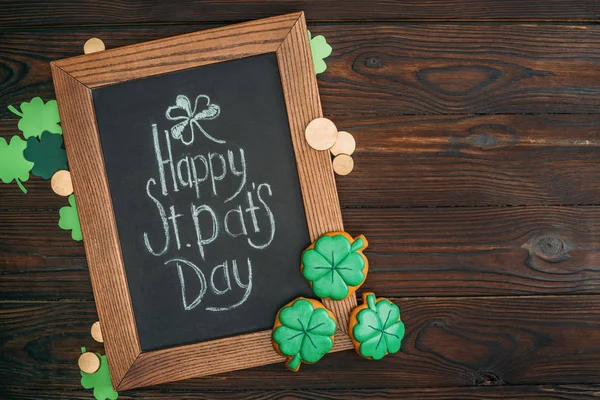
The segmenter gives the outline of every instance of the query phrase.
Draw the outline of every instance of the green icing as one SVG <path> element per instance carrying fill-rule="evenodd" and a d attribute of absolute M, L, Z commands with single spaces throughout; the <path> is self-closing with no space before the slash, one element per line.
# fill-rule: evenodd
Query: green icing
<path fill-rule="evenodd" d="M 366 294 L 366 300 L 368 307 L 361 310 L 357 315 L 357 323 L 353 329 L 353 338 L 360 343 L 359 352 L 363 357 L 379 360 L 388 354 L 393 354 L 399 351 L 401 346 L 401 342 L 405 333 L 405 328 L 404 324 L 400 319 L 400 311 L 397 305 L 386 299 L 379 299 L 377 302 L 375 294 L 371 293 Z"/>
<path fill-rule="evenodd" d="M 11 137 L 9 144 L 4 138 L 0 137 L 0 180 L 5 183 L 9 183 L 14 179 L 23 193 L 27 193 L 26 189 L 22 184 L 22 182 L 27 181 L 30 175 L 30 171 L 34 164 L 26 159 L 23 154 L 28 144 L 17 135 Z"/>
<path fill-rule="evenodd" d="M 311 283 L 314 293 L 321 298 L 330 298 L 334 300 L 341 300 L 347 297 L 349 293 L 349 286 L 360 286 L 366 278 L 364 271 L 366 261 L 360 251 L 365 248 L 365 241 L 360 237 L 352 243 L 349 239 L 342 235 L 329 236 L 325 235 L 317 240 L 313 249 L 306 250 L 302 256 L 302 275 Z"/>
<path fill-rule="evenodd" d="M 67 162 L 66 153 L 63 147 L 63 136 L 59 134 L 53 134 L 44 130 L 39 139 L 33 136 L 28 138 L 26 148 L 23 152 L 25 158 L 35 164 L 31 171 L 34 175 L 47 179 L 51 178 L 53 174 L 59 170 L 67 169 Z"/>
<path fill-rule="evenodd" d="M 308 300 L 298 299 L 289 306 L 284 307 L 279 314 L 279 321 L 282 325 L 273 330 L 272 339 L 279 347 L 279 352 L 288 357 L 286 365 L 291 371 L 296 371 L 300 368 L 301 362 L 314 363 L 318 361 L 333 348 L 333 336 L 337 326 L 336 322 L 324 308 L 315 308 Z"/>

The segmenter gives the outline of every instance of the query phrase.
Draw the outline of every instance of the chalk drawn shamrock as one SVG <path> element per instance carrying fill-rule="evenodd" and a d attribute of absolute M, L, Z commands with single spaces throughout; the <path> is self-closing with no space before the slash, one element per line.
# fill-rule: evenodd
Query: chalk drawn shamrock
<path fill-rule="evenodd" d="M 333 348 L 335 331 L 337 327 L 335 316 L 319 302 L 315 300 L 300 297 L 287 304 L 278 312 L 272 334 L 274 348 L 281 355 L 287 357 L 286 366 L 292 371 L 297 372 L 302 363 L 314 363 L 318 361 Z"/>
<path fill-rule="evenodd" d="M 200 131 L 205 137 L 217 143 L 225 143 L 224 140 L 217 139 L 207 133 L 202 127 L 198 121 L 216 119 L 220 114 L 220 108 L 217 104 L 211 103 L 208 96 L 202 94 L 196 97 L 193 108 L 188 98 L 183 95 L 178 95 L 174 106 L 167 107 L 166 116 L 167 120 L 178 121 L 171 129 L 171 134 L 174 139 L 181 140 L 184 144 L 189 145 L 193 143 L 196 129 Z"/>
<path fill-rule="evenodd" d="M 393 354 L 399 351 L 405 332 L 405 327 L 400 318 L 400 311 L 397 305 L 386 298 L 376 298 L 374 293 L 368 292 L 363 294 L 363 304 L 355 308 L 350 316 L 349 333 L 358 354 L 367 359 L 379 360 L 389 354 Z"/>
<path fill-rule="evenodd" d="M 332 232 L 322 236 L 302 254 L 301 273 L 309 282 L 315 294 L 321 298 L 329 298 L 335 300 L 343 300 L 356 291 L 362 284 L 366 278 L 368 270 L 368 261 L 362 252 L 368 245 L 366 238 L 362 235 L 353 240 L 351 236 L 345 232 Z"/>

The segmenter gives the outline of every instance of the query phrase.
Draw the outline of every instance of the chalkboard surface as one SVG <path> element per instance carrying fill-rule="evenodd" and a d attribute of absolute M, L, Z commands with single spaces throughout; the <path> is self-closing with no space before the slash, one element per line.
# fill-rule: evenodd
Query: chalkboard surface
<path fill-rule="evenodd" d="M 300 253 L 310 242 L 277 62 L 275 54 L 265 54 L 93 89 L 92 94 L 115 217 L 141 348 L 146 351 L 269 329 L 279 308 L 297 296 L 311 296 L 310 288 L 299 273 Z"/>

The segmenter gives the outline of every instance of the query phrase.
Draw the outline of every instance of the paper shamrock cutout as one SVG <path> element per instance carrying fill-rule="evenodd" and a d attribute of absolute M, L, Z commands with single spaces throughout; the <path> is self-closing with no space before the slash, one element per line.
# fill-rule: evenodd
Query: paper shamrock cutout
<path fill-rule="evenodd" d="M 315 300 L 300 297 L 282 307 L 276 317 L 272 335 L 273 344 L 276 351 L 281 355 L 287 357 L 286 364 L 287 368 L 294 372 L 298 371 L 302 363 L 314 363 L 318 361 L 333 348 L 334 336 L 337 326 L 337 322 L 334 315 L 319 302 Z"/>
<path fill-rule="evenodd" d="M 30 171 L 34 164 L 26 159 L 23 154 L 23 151 L 27 148 L 27 143 L 18 136 L 16 135 L 11 138 L 9 143 L 3 138 L 0 137 L 0 179 L 5 183 L 10 183 L 14 179 L 24 194 L 28 192 L 21 182 L 27 181 L 30 175 Z"/>
<path fill-rule="evenodd" d="M 35 97 L 29 102 L 24 102 L 20 104 L 21 112 L 11 105 L 7 107 L 11 112 L 20 117 L 18 124 L 18 128 L 22 131 L 25 138 L 34 137 L 39 137 L 45 130 L 57 134 L 62 134 L 62 129 L 59 123 L 60 119 L 56 100 L 51 100 L 44 104 L 43 100 L 39 97 Z"/>
<path fill-rule="evenodd" d="M 92 374 L 88 374 L 80 370 L 81 376 L 81 385 L 86 389 L 94 389 L 93 393 L 96 400 L 114 400 L 118 398 L 118 393 L 113 388 L 111 380 L 106 356 L 96 353 L 100 360 L 100 365 L 99 370 Z M 82 353 L 86 352 L 85 346 L 81 348 Z"/>
<path fill-rule="evenodd" d="M 63 142 L 63 136 L 58 134 L 53 134 L 45 130 L 39 138 L 33 137 L 29 137 L 27 141 L 27 147 L 23 153 L 26 159 L 34 163 L 34 165 L 31 171 L 34 175 L 39 176 L 45 179 L 50 179 L 55 172 L 62 169 L 67 169 L 67 164 L 66 151 L 62 148 Z"/>
<path fill-rule="evenodd" d="M 60 218 L 58 224 L 61 229 L 66 230 L 70 230 L 72 231 L 71 235 L 73 240 L 80 241 L 82 240 L 82 234 L 74 194 L 71 194 L 68 198 L 69 206 L 65 206 L 59 209 L 59 214 Z"/>
<path fill-rule="evenodd" d="M 329 298 L 335 300 L 343 300 L 356 291 L 362 284 L 366 278 L 368 270 L 368 261 L 362 252 L 369 245 L 366 239 L 362 234 L 353 240 L 351 236 L 345 232 L 332 232 L 324 235 L 319 238 L 307 249 L 302 253 L 301 273 L 309 282 L 315 294 L 321 298 Z"/>
<path fill-rule="evenodd" d="M 363 304 L 355 308 L 350 315 L 349 330 L 349 334 L 354 344 L 356 352 L 363 357 L 369 359 L 378 360 L 389 354 L 393 354 L 399 351 L 405 332 L 405 327 L 400 318 L 400 311 L 397 305 L 385 298 L 376 298 L 374 293 L 368 292 L 363 294 Z"/>
<path fill-rule="evenodd" d="M 310 46 L 311 48 L 314 67 L 316 74 L 322 73 L 326 70 L 327 66 L 324 60 L 326 58 L 332 53 L 332 48 L 327 42 L 325 37 L 321 35 L 316 36 L 313 38 L 311 33 L 312 32 L 308 31 Z"/>

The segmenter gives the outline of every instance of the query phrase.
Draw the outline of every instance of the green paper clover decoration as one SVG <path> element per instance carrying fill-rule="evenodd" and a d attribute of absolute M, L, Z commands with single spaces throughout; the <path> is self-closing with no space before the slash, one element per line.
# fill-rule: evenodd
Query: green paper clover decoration
<path fill-rule="evenodd" d="M 393 354 L 399 351 L 401 346 L 401 342 L 405 333 L 405 327 L 400 318 L 400 311 L 397 305 L 385 298 L 376 298 L 375 293 L 363 293 L 363 304 L 355 308 L 350 316 L 349 333 L 358 354 L 365 358 L 375 360 L 379 360 L 389 354 Z"/>
<path fill-rule="evenodd" d="M 338 326 L 334 315 L 318 301 L 304 298 L 297 298 L 282 308 L 277 315 L 272 335 L 273 344 L 276 351 L 281 355 L 287 357 L 286 367 L 297 373 L 302 363 L 314 363 L 318 361 L 333 348 L 334 340 L 333 336 Z"/>
<path fill-rule="evenodd" d="M 62 134 L 62 127 L 59 125 L 60 119 L 56 100 L 51 100 L 46 103 L 39 97 L 35 97 L 29 102 L 24 102 L 20 104 L 21 112 L 11 105 L 7 107 L 11 112 L 20 117 L 18 124 L 18 128 L 22 131 L 25 138 L 38 137 L 45 131 L 57 134 Z"/>
<path fill-rule="evenodd" d="M 60 218 L 58 224 L 61 229 L 66 230 L 70 230 L 72 231 L 71 235 L 73 240 L 80 241 L 82 240 L 82 234 L 74 194 L 71 194 L 68 198 L 69 206 L 65 206 L 60 208 L 59 213 Z"/>
<path fill-rule="evenodd" d="M 21 184 L 29 179 L 30 171 L 34 165 L 24 157 L 23 152 L 28 144 L 17 135 L 11 137 L 9 144 L 4 138 L 0 138 L 0 180 L 5 183 L 10 183 L 14 179 L 23 193 L 27 193 L 26 188 Z"/>
<path fill-rule="evenodd" d="M 316 74 L 320 74 L 326 70 L 327 66 L 324 60 L 326 58 L 332 53 L 332 48 L 327 42 L 325 37 L 321 35 L 316 36 L 313 38 L 311 33 L 312 32 L 308 31 L 309 39 L 312 55 L 314 67 Z"/>
<path fill-rule="evenodd" d="M 27 146 L 23 152 L 26 159 L 34 163 L 34 165 L 31 171 L 34 175 L 39 176 L 45 179 L 50 179 L 54 173 L 60 170 L 67 169 L 67 162 L 66 153 L 63 147 L 63 136 L 58 134 L 53 134 L 44 130 L 39 139 L 33 136 L 28 138 L 27 142 Z"/>
<path fill-rule="evenodd" d="M 323 235 L 317 241 L 302 253 L 301 273 L 309 282 L 314 292 L 318 297 L 336 300 L 343 300 L 355 292 L 365 280 L 368 272 L 368 261 L 362 252 L 369 245 L 366 239 L 362 234 L 353 240 L 351 236 L 345 232 L 334 232 Z"/>
<path fill-rule="evenodd" d="M 100 360 L 100 367 L 95 373 L 90 374 L 80 371 L 81 375 L 81 385 L 86 389 L 93 389 L 93 393 L 96 400 L 116 400 L 118 397 L 118 393 L 113 389 L 107 360 L 105 355 L 96 354 Z M 85 346 L 81 348 L 82 353 L 86 352 Z"/>

